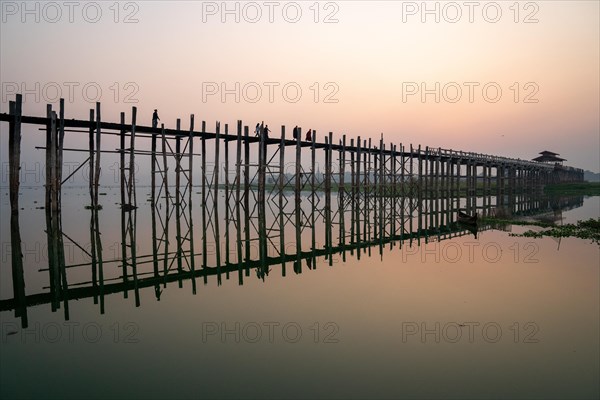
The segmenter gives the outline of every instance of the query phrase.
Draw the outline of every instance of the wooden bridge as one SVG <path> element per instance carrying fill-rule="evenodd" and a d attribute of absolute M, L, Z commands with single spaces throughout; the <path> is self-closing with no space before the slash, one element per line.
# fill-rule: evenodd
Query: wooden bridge
<path fill-rule="evenodd" d="M 68 320 L 68 299 L 92 297 L 104 313 L 104 295 L 111 293 L 133 291 L 139 307 L 139 288 L 153 286 L 158 297 L 167 283 L 190 281 L 195 294 L 197 277 L 206 283 L 209 276 L 221 277 L 237 271 L 240 285 L 253 267 L 258 278 L 265 280 L 271 265 L 280 264 L 284 276 L 286 263 L 294 263 L 294 273 L 300 273 L 303 259 L 311 269 L 316 267 L 316 257 L 350 253 L 360 254 L 376 246 L 409 244 L 446 239 L 471 232 L 455 223 L 458 210 L 485 215 L 500 209 L 515 213 L 540 210 L 545 207 L 535 198 L 543 184 L 583 180 L 583 170 L 503 157 L 418 146 L 379 142 L 375 147 L 370 139 L 340 137 L 335 144 L 331 131 L 318 143 L 316 131 L 309 141 L 289 140 L 284 125 L 278 138 L 249 136 L 249 127 L 238 121 L 234 134 L 217 122 L 213 133 L 207 131 L 205 121 L 196 131 L 194 115 L 190 116 L 189 129 L 183 130 L 179 119 L 174 130 L 137 125 L 137 108 L 132 108 L 129 123 L 122 112 L 118 123 L 102 122 L 100 102 L 90 111 L 89 120 L 65 119 L 64 101 L 60 101 L 58 113 L 48 104 L 45 118 L 22 115 L 22 96 L 10 102 L 9 113 L 0 114 L 0 120 L 9 124 L 9 161 L 11 220 L 11 257 L 14 298 L 0 300 L 0 311 L 13 310 L 27 327 L 27 306 L 50 303 L 54 312 L 62 305 Z M 37 126 L 46 133 L 45 156 L 45 228 L 48 256 L 49 293 L 26 294 L 19 217 L 21 130 L 24 124 Z M 89 165 L 89 249 L 84 252 L 86 262 L 66 263 L 64 242 L 71 241 L 83 250 L 63 229 L 61 204 L 64 183 L 84 165 Z M 99 221 L 100 209 L 99 196 L 102 154 L 111 153 L 119 155 L 120 213 L 121 223 L 120 258 L 107 259 L 104 253 Z M 136 194 L 135 157 L 148 159 L 151 183 L 150 204 L 152 233 L 139 237 L 136 228 L 139 202 Z M 88 157 L 70 176 L 63 177 L 63 152 L 83 153 Z M 72 148 L 65 145 L 65 133 L 88 134 L 88 148 Z M 89 269 L 91 276 L 86 282 L 70 283 L 67 275 L 72 268 Z M 101 141 L 107 135 L 119 136 L 119 149 L 108 149 Z M 148 240 L 152 248 L 151 254 L 138 255 L 136 243 Z M 193 205 L 200 205 L 200 229 L 194 227 Z M 324 173 L 318 173 L 316 159 L 324 157 Z M 286 165 L 286 148 L 292 148 L 292 163 Z M 200 172 L 200 185 L 193 185 L 195 172 Z M 235 148 L 235 161 L 230 163 L 230 146 Z M 214 141 L 214 151 L 207 152 L 207 141 Z M 112 279 L 104 275 L 110 271 L 119 271 Z M 293 173 L 286 173 L 285 166 L 293 167 Z M 285 251 L 290 243 L 294 249 L 292 253 Z M 143 265 L 152 266 L 151 270 L 142 271 Z M 146 149 L 138 144 L 146 139 Z"/>
<path fill-rule="evenodd" d="M 301 190 L 309 184 L 312 191 L 320 185 L 315 178 L 315 151 L 324 151 L 325 170 L 320 189 L 328 193 L 334 188 L 342 191 L 373 190 L 380 195 L 390 192 L 406 194 L 406 186 L 426 192 L 434 191 L 456 194 L 463 190 L 470 195 L 478 189 L 488 193 L 494 188 L 498 195 L 504 194 L 507 188 L 532 189 L 544 184 L 583 180 L 583 170 L 579 169 L 505 157 L 437 148 L 389 143 L 387 146 L 382 137 L 378 146 L 372 146 L 372 139 L 365 140 L 360 137 L 347 141 L 345 134 L 335 143 L 331 132 L 324 137 L 324 142 L 317 142 L 317 132 L 313 133 L 311 142 L 286 139 L 285 125 L 281 127 L 280 138 L 270 138 L 249 136 L 249 128 L 238 121 L 236 134 L 230 134 L 228 124 L 222 133 L 220 123 L 216 123 L 215 132 L 208 132 L 204 120 L 200 131 L 194 130 L 194 115 L 190 116 L 189 130 L 182 130 L 178 119 L 176 129 L 159 128 L 137 125 L 135 106 L 131 112 L 131 123 L 125 123 L 125 113 L 121 113 L 120 123 L 102 122 L 100 102 L 91 110 L 89 120 L 65 119 L 64 100 L 61 99 L 58 115 L 48 104 L 46 117 L 22 116 L 22 96 L 16 94 L 16 100 L 10 103 L 9 113 L 0 114 L 0 121 L 9 122 L 9 168 L 12 211 L 18 210 L 21 124 L 34 124 L 46 128 L 46 172 L 47 208 L 58 209 L 62 179 L 63 151 L 89 152 L 91 205 L 97 206 L 101 153 L 117 153 L 121 155 L 121 180 L 126 196 L 122 203 L 135 208 L 135 188 L 128 186 L 135 178 L 133 169 L 129 169 L 126 160 L 132 166 L 136 155 L 151 156 L 152 187 L 156 186 L 155 175 L 162 174 L 162 183 L 168 190 L 167 169 L 167 157 L 175 157 L 177 173 L 182 172 L 187 186 L 192 183 L 195 138 L 201 142 L 202 195 L 207 186 L 207 163 L 206 140 L 215 140 L 214 165 L 220 165 L 220 145 L 224 146 L 224 182 L 219 181 L 219 168 L 215 168 L 212 185 L 216 191 L 221 183 L 230 190 L 230 172 L 229 143 L 236 142 L 235 181 L 238 193 L 242 178 L 244 194 L 250 189 L 250 166 L 257 168 L 259 203 L 265 201 L 266 176 L 271 175 L 281 190 L 292 183 L 297 199 Z M 85 132 L 75 128 L 88 130 L 89 149 L 74 149 L 65 147 L 65 131 Z M 287 180 L 284 173 L 285 147 L 295 147 L 295 173 L 292 180 Z M 121 145 L 118 150 L 101 149 L 102 135 L 119 135 Z M 302 164 L 301 148 L 310 148 L 311 168 L 307 172 Z M 135 150 L 136 139 L 151 139 L 152 145 L 151 151 Z M 258 145 L 258 161 L 252 165 L 250 158 L 250 147 L 253 143 Z M 333 172 L 333 153 L 338 155 L 339 169 Z M 169 137 L 175 139 L 176 147 L 174 151 L 168 141 Z M 185 170 L 181 163 L 184 158 L 189 161 Z M 346 172 L 350 172 L 350 183 L 345 180 Z M 157 150 L 157 140 L 161 141 L 161 150 Z M 269 154 L 271 146 L 276 149 Z"/>

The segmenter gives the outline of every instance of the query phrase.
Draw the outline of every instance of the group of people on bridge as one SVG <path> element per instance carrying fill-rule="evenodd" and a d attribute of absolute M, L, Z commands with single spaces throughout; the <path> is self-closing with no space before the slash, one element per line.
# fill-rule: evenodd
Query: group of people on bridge
<path fill-rule="evenodd" d="M 268 127 L 268 125 L 264 125 L 264 121 L 261 123 L 257 123 L 255 129 L 255 136 L 258 137 L 262 135 L 266 140 L 269 136 L 268 135 L 271 131 Z M 293 130 L 293 136 L 292 134 L 294 140 L 301 140 L 301 129 L 296 125 Z M 305 141 L 312 141 L 312 129 L 309 129 L 305 137 Z"/>
<path fill-rule="evenodd" d="M 267 140 L 270 130 L 267 125 L 264 124 L 264 120 L 260 123 L 257 123 L 255 129 L 255 136 L 258 137 L 262 135 Z M 154 112 L 152 116 L 152 128 L 158 128 L 158 122 L 160 119 L 158 115 L 157 109 L 154 109 Z M 293 129 L 293 140 L 301 140 L 301 129 L 296 125 Z M 309 129 L 305 137 L 305 141 L 312 142 L 312 129 Z"/>
<path fill-rule="evenodd" d="M 293 138 L 296 140 L 301 140 L 301 130 L 298 126 L 294 126 L 296 127 L 293 130 Z M 312 140 L 312 129 L 309 129 L 307 133 L 306 134 L 305 141 L 311 142 Z"/>

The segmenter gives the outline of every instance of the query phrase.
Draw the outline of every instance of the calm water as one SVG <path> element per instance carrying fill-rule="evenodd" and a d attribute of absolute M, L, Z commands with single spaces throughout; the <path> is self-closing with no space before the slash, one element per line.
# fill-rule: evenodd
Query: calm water
<path fill-rule="evenodd" d="M 599 398 L 600 246 L 578 238 L 534 239 L 509 236 L 509 232 L 523 232 L 527 227 L 482 228 L 476 236 L 454 223 L 456 208 L 465 204 L 465 199 L 429 202 L 421 208 L 395 203 L 396 210 L 405 209 L 406 216 L 392 214 L 393 201 L 348 204 L 340 214 L 335 196 L 332 215 L 313 211 L 310 194 L 302 196 L 302 231 L 295 235 L 293 195 L 288 197 L 283 215 L 269 200 L 263 230 L 257 217 L 248 220 L 249 243 L 245 241 L 245 219 L 240 223 L 242 246 L 238 249 L 236 208 L 231 206 L 227 221 L 224 194 L 216 211 L 208 209 L 206 242 L 202 240 L 202 208 L 195 202 L 192 210 L 174 211 L 168 222 L 162 205 L 153 221 L 146 188 L 139 188 L 135 228 L 135 277 L 131 259 L 124 284 L 122 262 L 122 239 L 119 189 L 107 189 L 99 216 L 103 267 L 94 276 L 89 257 L 91 212 L 83 208 L 89 201 L 85 189 L 64 189 L 62 223 L 66 273 L 57 278 L 49 270 L 46 224 L 42 189 L 23 189 L 20 231 L 24 254 L 23 277 L 27 302 L 13 301 L 15 282 L 11 261 L 8 195 L 2 190 L 2 265 L 0 271 L 1 326 L 0 395 L 4 398 L 401 398 Z M 525 201 L 515 213 L 566 223 L 600 216 L 600 197 L 552 201 Z M 190 274 L 189 240 L 181 239 L 181 268 L 177 254 L 177 227 L 185 238 L 189 222 L 193 220 L 194 274 Z M 157 257 L 153 256 L 153 224 L 156 229 Z M 482 207 L 496 202 L 479 198 L 475 203 Z M 164 237 L 168 237 L 166 273 L 164 259 Z M 383 240 L 401 234 L 405 240 Z M 278 253 L 283 243 L 286 259 Z M 70 291 L 59 295 L 67 284 Z"/>

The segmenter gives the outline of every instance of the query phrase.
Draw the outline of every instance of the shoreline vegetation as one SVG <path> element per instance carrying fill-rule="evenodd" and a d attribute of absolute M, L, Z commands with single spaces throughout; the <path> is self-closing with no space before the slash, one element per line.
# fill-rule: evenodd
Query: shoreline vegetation
<path fill-rule="evenodd" d="M 551 195 L 575 195 L 596 196 L 600 196 L 600 182 L 578 182 L 576 183 L 566 183 L 550 185 L 546 185 L 544 188 L 544 193 Z"/>
<path fill-rule="evenodd" d="M 574 237 L 587 240 L 591 240 L 591 243 L 597 243 L 600 247 L 600 218 L 584 220 L 580 220 L 575 224 L 556 225 L 546 222 L 527 220 L 506 219 L 491 217 L 481 218 L 482 222 L 493 224 L 505 225 L 535 226 L 548 229 L 537 232 L 532 230 L 528 230 L 522 233 L 509 233 L 509 236 L 518 237 L 538 238 L 549 237 L 561 238 L 566 237 Z"/>

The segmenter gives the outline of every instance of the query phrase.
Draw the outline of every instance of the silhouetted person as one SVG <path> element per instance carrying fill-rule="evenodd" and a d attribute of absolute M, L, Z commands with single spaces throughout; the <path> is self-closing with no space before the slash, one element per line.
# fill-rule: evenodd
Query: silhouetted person
<path fill-rule="evenodd" d="M 259 136 L 261 131 L 260 126 L 260 125 L 258 122 L 256 125 L 255 132 L 255 136 L 257 137 Z"/>
<path fill-rule="evenodd" d="M 306 139 L 305 140 L 309 142 L 313 141 L 312 140 L 312 131 L 310 128 L 306 135 Z"/>
<path fill-rule="evenodd" d="M 157 128 L 158 124 L 158 122 L 160 119 L 157 112 L 157 109 L 154 109 L 154 112 L 152 118 L 152 126 L 153 128 Z"/>
<path fill-rule="evenodd" d="M 293 139 L 296 140 L 298 139 L 298 126 L 295 126 L 293 130 Z"/>
<path fill-rule="evenodd" d="M 268 133 L 270 132 L 270 128 L 269 130 L 268 125 L 265 125 L 263 132 L 265 140 L 266 139 L 268 139 Z"/>

